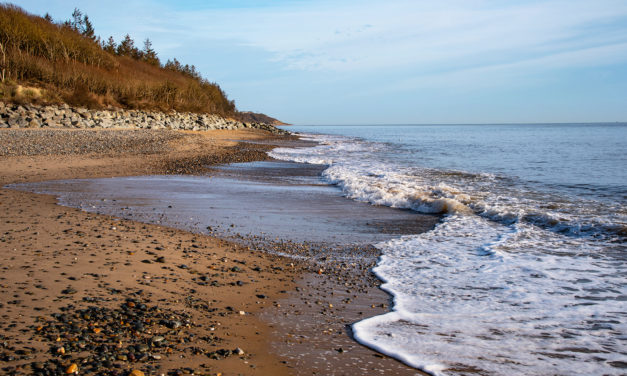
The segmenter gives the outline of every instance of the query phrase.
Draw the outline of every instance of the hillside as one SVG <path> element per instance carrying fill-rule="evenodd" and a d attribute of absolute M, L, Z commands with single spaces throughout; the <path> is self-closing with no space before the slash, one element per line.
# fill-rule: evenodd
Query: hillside
<path fill-rule="evenodd" d="M 280 125 L 290 125 L 279 120 L 264 114 L 247 111 L 245 112 L 239 112 L 237 116 L 239 120 L 250 123 L 263 123 L 277 126 Z"/>
<path fill-rule="evenodd" d="M 229 99 L 217 83 L 209 82 L 201 76 L 194 66 L 184 65 L 175 59 L 162 64 L 148 39 L 144 43 L 143 49 L 135 48 L 135 43 L 129 35 L 117 45 L 111 36 L 106 42 L 97 37 L 88 16 L 76 9 L 69 21 L 55 22 L 48 15 L 42 17 L 28 13 L 20 7 L 10 4 L 0 4 L 0 101 L 17 103 L 62 104 L 91 108 L 118 108 L 219 114 L 226 117 L 239 118 L 234 101 Z"/>

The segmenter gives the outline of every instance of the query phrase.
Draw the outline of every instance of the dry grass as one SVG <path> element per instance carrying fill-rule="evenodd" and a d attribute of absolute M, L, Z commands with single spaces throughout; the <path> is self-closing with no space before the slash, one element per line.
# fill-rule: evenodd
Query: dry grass
<path fill-rule="evenodd" d="M 59 102 L 95 108 L 112 105 L 120 107 L 214 113 L 226 116 L 236 115 L 235 103 L 229 100 L 217 84 L 208 82 L 200 77 L 193 77 L 128 57 L 115 55 L 105 51 L 98 42 L 65 25 L 53 23 L 41 17 L 29 14 L 19 7 L 9 4 L 0 4 L 0 58 L 2 85 L 0 89 L 0 99 L 14 102 L 18 101 Z M 16 95 L 18 84 L 42 89 L 48 94 L 34 97 Z"/>

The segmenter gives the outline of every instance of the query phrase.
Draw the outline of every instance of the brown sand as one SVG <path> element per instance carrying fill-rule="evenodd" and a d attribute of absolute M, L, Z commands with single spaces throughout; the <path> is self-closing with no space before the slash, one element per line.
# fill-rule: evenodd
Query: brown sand
<path fill-rule="evenodd" d="M 359 319 L 384 312 L 388 300 L 362 266 L 363 280 L 347 277 L 346 273 L 325 271 L 319 275 L 315 266 L 261 252 L 253 252 L 241 246 L 208 236 L 85 212 L 56 205 L 54 197 L 4 189 L 0 190 L 0 333 L 2 374 L 31 374 L 33 367 L 54 365 L 64 369 L 75 361 L 82 370 L 92 367 L 109 367 L 111 372 L 126 374 L 133 369 L 140 369 L 147 374 L 251 374 L 270 375 L 293 374 L 336 374 L 340 375 L 381 374 L 414 375 L 417 371 L 359 345 L 350 338 L 349 324 Z M 169 132 L 143 131 L 33 131 L 7 130 L 0 133 L 0 184 L 49 180 L 172 173 L 199 173 L 212 164 L 264 159 L 276 136 L 258 131 Z M 95 305 L 119 311 L 121 306 L 138 303 L 157 307 L 183 322 L 189 314 L 189 324 L 175 329 L 153 322 L 125 337 L 115 326 L 106 328 L 114 343 L 123 339 L 122 348 L 130 344 L 149 343 L 148 355 L 136 363 L 119 357 L 105 364 L 87 356 L 89 351 L 66 351 L 65 356 L 58 353 L 59 344 L 69 348 L 82 339 L 52 331 L 52 314 L 74 312 Z M 150 339 L 158 334 L 167 338 L 167 346 L 153 347 Z M 244 353 L 228 356 L 214 351 L 241 348 Z M 75 324 L 91 328 L 100 324 L 86 319 Z M 125 351 L 112 349 L 110 353 L 117 357 Z M 239 143 L 231 140 L 250 140 L 256 143 Z"/>
<path fill-rule="evenodd" d="M 171 343 L 171 352 L 161 351 L 163 359 L 137 363 L 115 361 L 120 370 L 141 369 L 149 371 L 146 365 L 161 365 L 161 371 L 152 370 L 152 374 L 189 368 L 200 374 L 289 374 L 287 367 L 269 353 L 266 345 L 268 328 L 255 317 L 261 307 L 269 305 L 281 295 L 280 291 L 292 289 L 293 274 L 287 266 L 279 275 L 272 267 L 286 264 L 286 260 L 260 253 L 253 253 L 218 239 L 177 230 L 87 213 L 56 205 L 54 197 L 0 189 L 0 321 L 2 374 L 31 374 L 31 363 L 56 357 L 47 352 L 54 343 L 37 335 L 38 317 L 50 319 L 50 315 L 71 304 L 80 309 L 95 304 L 82 300 L 86 297 L 103 298 L 96 305 L 117 308 L 130 296 L 148 304 L 190 314 L 193 325 L 172 335 L 184 341 L 191 337 L 191 342 Z M 105 153 L 93 154 L 63 153 L 56 149 L 49 155 L 45 137 L 30 134 L 28 140 L 18 131 L 0 131 L 0 144 L 6 146 L 10 143 L 18 150 L 32 150 L 38 142 L 40 151 L 27 156 L 2 156 L 0 166 L 0 184 L 46 180 L 130 175 L 199 169 L 195 161 L 207 163 L 258 159 L 261 147 L 251 151 L 240 147 L 231 139 L 249 139 L 270 138 L 269 134 L 252 131 L 223 131 L 169 135 L 161 148 L 155 149 L 153 143 L 137 144 L 130 150 L 121 147 L 118 154 L 114 145 L 108 145 Z M 245 353 L 216 360 L 205 355 L 213 350 L 238 348 Z M 63 361 L 68 365 L 75 361 L 82 368 L 79 360 L 84 354 L 66 352 Z M 137 333 L 141 337 L 149 338 L 168 329 L 156 325 L 151 333 Z M 67 137 L 79 137 L 71 131 L 56 131 Z M 209 333 L 219 339 L 202 340 Z M 160 256 L 164 256 L 165 263 L 154 262 Z M 256 298 L 258 294 L 266 295 L 266 299 Z M 192 348 L 199 349 L 194 356 Z"/>

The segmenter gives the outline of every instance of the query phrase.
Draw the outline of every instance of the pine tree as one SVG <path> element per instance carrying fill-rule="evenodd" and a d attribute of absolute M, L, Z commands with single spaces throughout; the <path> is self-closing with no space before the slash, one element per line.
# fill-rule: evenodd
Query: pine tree
<path fill-rule="evenodd" d="M 81 11 L 77 8 L 75 8 L 72 14 L 72 19 L 66 22 L 70 27 L 76 31 L 82 32 L 84 25 L 83 15 Z"/>
<path fill-rule="evenodd" d="M 104 50 L 112 54 L 115 54 L 116 52 L 116 44 L 113 37 L 111 35 L 106 42 L 103 42 L 103 46 L 102 46 Z"/>
<path fill-rule="evenodd" d="M 93 40 L 96 40 L 95 31 L 92 24 L 89 19 L 87 15 L 85 15 L 83 19 L 83 28 L 81 31 L 83 35 Z"/>
<path fill-rule="evenodd" d="M 156 52 L 152 47 L 152 42 L 147 38 L 144 42 L 144 47 L 142 51 L 142 56 L 143 60 L 152 65 L 158 66 L 161 65 Z"/>
<path fill-rule="evenodd" d="M 174 57 L 173 61 L 168 60 L 165 65 L 164 68 L 177 72 L 183 72 L 183 70 L 182 66 L 179 61 L 175 58 Z"/>
<path fill-rule="evenodd" d="M 126 56 L 133 57 L 134 53 L 135 49 L 136 50 L 133 39 L 131 38 L 129 34 L 126 34 L 125 38 L 124 39 L 117 47 L 117 54 L 121 56 Z"/>

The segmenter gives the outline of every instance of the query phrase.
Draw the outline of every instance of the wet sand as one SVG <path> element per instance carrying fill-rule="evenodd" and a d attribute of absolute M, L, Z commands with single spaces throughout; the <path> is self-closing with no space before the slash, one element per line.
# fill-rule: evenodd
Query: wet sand
<path fill-rule="evenodd" d="M 167 175 L 52 181 L 8 186 L 12 188 L 54 195 L 61 204 L 91 212 L 110 215 L 173 227 L 197 233 L 206 233 L 233 240 L 254 238 L 259 241 L 280 239 L 300 243 L 315 243 L 319 247 L 334 248 L 355 245 L 373 244 L 394 238 L 401 234 L 415 234 L 431 229 L 439 218 L 414 212 L 352 201 L 343 197 L 341 190 L 323 182 L 319 174 L 326 167 L 278 161 L 263 161 L 220 165 L 203 175 Z"/>
<path fill-rule="evenodd" d="M 2 189 L 0 208 L 2 219 L 0 226 L 2 305 L 3 373 L 29 374 L 40 366 L 64 371 L 74 363 L 86 373 L 96 373 L 97 368 L 124 375 L 134 368 L 149 374 L 312 374 L 417 374 L 417 371 L 359 345 L 351 340 L 348 325 L 362 317 L 385 312 L 389 297 L 376 288 L 377 282 L 367 270 L 376 258 L 376 251 L 366 248 L 353 250 L 370 255 L 358 263 L 326 255 L 312 262 L 296 257 L 281 257 L 276 254 L 309 255 L 316 251 L 309 246 L 287 241 L 265 241 L 257 247 L 181 230 L 58 206 L 53 197 Z M 276 137 L 251 131 L 217 132 L 175 134 L 165 140 L 161 149 L 153 142 L 116 152 L 114 147 L 104 152 L 29 152 L 27 156 L 3 156 L 1 184 L 61 179 L 207 172 L 206 166 L 221 163 L 263 159 Z M 142 318 L 143 325 L 127 327 L 105 318 L 122 314 Z M 58 314 L 73 313 L 98 319 L 73 318 L 80 321 L 73 326 L 59 326 Z M 104 346 L 110 359 L 96 359 L 91 355 L 96 345 Z M 95 305 L 109 309 L 100 316 L 80 311 Z M 17 141 L 3 132 L 0 137 L 1 144 L 21 142 L 32 144 L 38 140 Z M 231 140 L 248 139 L 255 143 L 240 144 Z M 108 336 L 99 340 L 100 332 Z"/>

